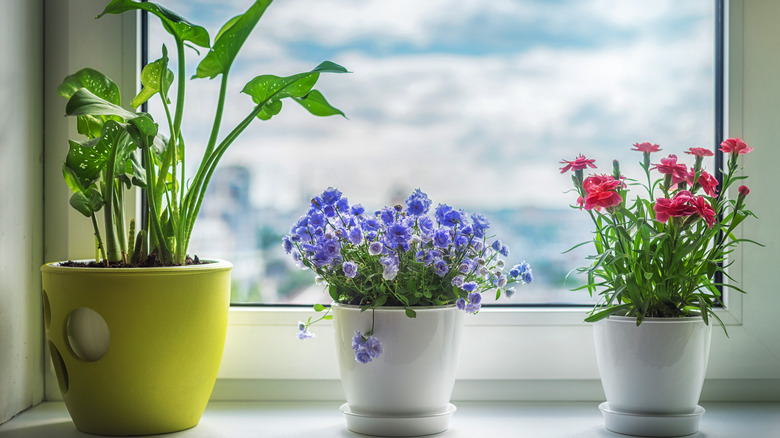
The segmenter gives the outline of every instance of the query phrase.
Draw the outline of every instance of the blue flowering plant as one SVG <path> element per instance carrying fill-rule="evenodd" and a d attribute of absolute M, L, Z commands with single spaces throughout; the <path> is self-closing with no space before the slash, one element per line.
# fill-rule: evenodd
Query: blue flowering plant
<path fill-rule="evenodd" d="M 515 286 L 530 283 L 533 279 L 531 267 L 524 261 L 511 267 L 503 259 L 509 256 L 509 248 L 494 236 L 488 236 L 489 221 L 482 215 L 463 211 L 441 203 L 432 210 L 432 201 L 419 188 L 407 198 L 404 205 L 383 208 L 371 214 L 360 204 L 350 204 L 338 189 L 328 188 L 319 196 L 312 199 L 308 212 L 293 225 L 289 234 L 283 238 L 283 247 L 301 269 L 310 269 L 316 273 L 315 282 L 327 285 L 328 292 L 335 303 L 360 306 L 363 311 L 385 306 L 404 307 L 407 317 L 414 318 L 416 314 L 413 307 L 454 305 L 465 313 L 477 314 L 482 306 L 482 294 L 495 290 L 495 298 L 514 296 Z M 382 354 L 381 342 L 375 338 L 373 326 L 367 333 L 356 332 L 353 344 L 357 362 L 368 363 Z M 315 304 L 314 310 L 323 314 L 318 318 L 299 323 L 298 337 L 303 340 L 314 336 L 309 327 L 320 320 L 331 319 L 329 307 Z"/>

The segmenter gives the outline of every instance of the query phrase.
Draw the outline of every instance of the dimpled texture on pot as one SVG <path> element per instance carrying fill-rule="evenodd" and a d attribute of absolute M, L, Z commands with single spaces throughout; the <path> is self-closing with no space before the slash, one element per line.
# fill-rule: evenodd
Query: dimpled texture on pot
<path fill-rule="evenodd" d="M 230 294 L 230 263 L 217 261 L 213 263 L 183 267 L 157 268 L 84 268 L 62 267 L 55 263 L 43 265 L 43 288 L 48 299 L 51 322 L 46 331 L 48 340 L 55 346 L 62 358 L 62 365 L 68 380 L 66 387 L 61 386 L 64 401 L 77 428 L 83 432 L 108 435 L 143 435 L 164 433 L 191 428 L 197 424 L 207 404 L 220 366 L 226 333 Z M 78 308 L 90 308 L 104 319 L 110 332 L 110 344 L 104 356 L 93 363 L 79 359 L 71 349 L 66 332 L 68 315 Z"/>

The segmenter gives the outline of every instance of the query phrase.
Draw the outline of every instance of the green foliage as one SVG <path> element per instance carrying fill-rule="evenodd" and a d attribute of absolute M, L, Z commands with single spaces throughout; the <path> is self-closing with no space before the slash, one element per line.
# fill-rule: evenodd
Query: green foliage
<path fill-rule="evenodd" d="M 166 265 L 179 265 L 185 262 L 190 237 L 211 177 L 223 154 L 253 120 L 270 118 L 281 110 L 281 99 L 289 97 L 317 116 L 344 115 L 341 111 L 331 106 L 319 91 L 312 90 L 321 72 L 346 72 L 345 68 L 327 61 L 313 70 L 284 78 L 271 75 L 259 75 L 243 88 L 256 103 L 244 119 L 220 139 L 220 129 L 230 68 L 241 49 L 272 0 L 257 0 L 244 13 L 230 19 L 218 32 L 213 45 L 206 29 L 155 3 L 126 0 L 113 0 L 99 16 L 144 10 L 157 17 L 173 39 L 176 49 L 178 72 L 170 71 L 167 47 L 163 45 L 161 58 L 148 64 L 141 72 L 142 91 L 132 99 L 131 106 L 136 108 L 155 96 L 159 98 L 166 115 L 165 123 L 160 125 L 148 114 L 122 108 L 119 87 L 101 72 L 86 68 L 66 77 L 57 90 L 67 100 L 66 115 L 76 117 L 78 130 L 87 139 L 69 141 L 70 148 L 63 167 L 64 180 L 73 193 L 70 203 L 78 211 L 92 220 L 99 253 L 105 263 L 118 262 L 137 264 L 153 254 Z M 215 107 L 214 125 L 207 143 L 206 152 L 194 175 L 185 175 L 185 137 L 181 131 L 186 91 L 184 44 L 209 48 L 192 78 L 212 78 L 222 74 L 222 88 Z M 145 190 L 149 208 L 141 214 L 148 218 L 148 228 L 138 230 L 134 237 L 128 233 L 124 221 L 124 192 L 135 187 Z M 94 214 L 103 210 L 104 230 L 100 230 Z M 173 99 L 175 108 L 169 108 Z"/>

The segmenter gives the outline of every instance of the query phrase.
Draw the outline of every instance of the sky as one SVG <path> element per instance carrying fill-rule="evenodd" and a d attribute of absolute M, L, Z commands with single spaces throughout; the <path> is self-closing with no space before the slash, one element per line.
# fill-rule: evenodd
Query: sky
<path fill-rule="evenodd" d="M 579 152 L 596 159 L 605 173 L 610 171 L 612 158 L 620 159 L 627 174 L 637 176 L 639 154 L 628 150 L 634 142 L 651 141 L 679 157 L 686 148 L 713 146 L 713 1 L 508 0 L 474 1 L 457 0 L 290 0 L 273 2 L 250 37 L 232 70 L 223 135 L 253 109 L 251 99 L 239 92 L 245 83 L 259 74 L 287 75 L 309 70 L 327 58 L 350 69 L 350 75 L 322 75 L 317 88 L 348 117 L 315 118 L 290 101 L 272 121 L 255 121 L 225 156 L 221 165 L 242 164 L 254 168 L 252 201 L 256 206 L 301 211 L 309 198 L 329 186 L 339 187 L 351 200 L 376 209 L 421 187 L 434 200 L 474 211 L 512 206 L 565 208 L 571 203 L 570 180 L 558 172 L 560 159 L 573 159 Z M 187 81 L 190 92 L 185 113 L 185 138 L 194 158 L 208 138 L 220 79 Z M 215 11 L 210 1 L 163 1 L 159 3 L 208 29 L 212 37 L 226 20 L 249 7 L 249 0 L 222 1 Z M 151 30 L 151 59 L 164 39 L 170 49 L 173 43 L 160 28 Z M 188 49 L 188 71 L 193 72 L 198 57 Z"/>

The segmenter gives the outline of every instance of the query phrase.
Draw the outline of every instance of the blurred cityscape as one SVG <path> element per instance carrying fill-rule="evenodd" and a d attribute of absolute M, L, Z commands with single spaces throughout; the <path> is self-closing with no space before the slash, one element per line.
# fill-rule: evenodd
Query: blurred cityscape
<path fill-rule="evenodd" d="M 237 165 L 219 168 L 215 173 L 205 199 L 192 239 L 190 252 L 228 260 L 233 263 L 232 282 L 232 301 L 236 303 L 274 303 L 297 304 L 327 303 L 330 299 L 323 286 L 314 284 L 314 275 L 311 271 L 298 269 L 281 247 L 281 237 L 289 232 L 289 228 L 308 206 L 303 195 L 299 211 L 284 211 L 268 207 L 259 207 L 251 203 L 250 191 L 252 174 L 249 168 Z M 583 279 L 573 274 L 565 283 L 568 272 L 581 265 L 591 247 L 585 246 L 569 253 L 562 253 L 577 243 L 589 239 L 590 219 L 583 212 L 569 208 L 560 209 L 518 206 L 514 208 L 507 207 L 493 210 L 479 209 L 491 222 L 491 231 L 510 247 L 510 263 L 516 263 L 525 260 L 532 264 L 535 279 L 532 284 L 520 287 L 511 301 L 503 299 L 496 304 L 586 304 L 593 301 L 586 292 L 569 290 L 582 284 Z"/>

